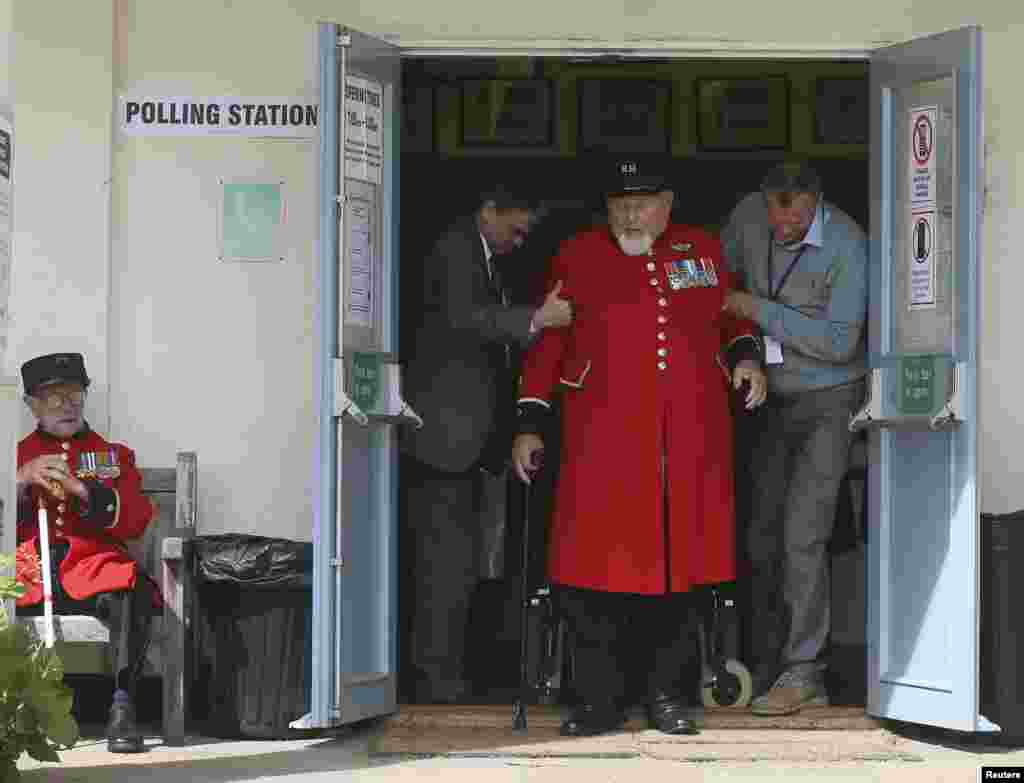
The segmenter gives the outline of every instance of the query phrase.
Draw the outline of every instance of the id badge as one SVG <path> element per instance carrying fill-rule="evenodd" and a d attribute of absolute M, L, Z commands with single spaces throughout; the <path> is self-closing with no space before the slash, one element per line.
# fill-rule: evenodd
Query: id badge
<path fill-rule="evenodd" d="M 784 363 L 782 348 L 781 344 L 775 338 L 768 336 L 764 336 L 765 346 L 765 360 L 767 365 L 780 365 Z"/>

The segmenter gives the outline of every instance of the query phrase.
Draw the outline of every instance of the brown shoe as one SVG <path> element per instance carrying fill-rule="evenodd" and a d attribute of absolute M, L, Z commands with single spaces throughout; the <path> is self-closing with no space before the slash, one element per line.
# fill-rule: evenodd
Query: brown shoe
<path fill-rule="evenodd" d="M 806 706 L 827 706 L 828 699 L 821 673 L 815 666 L 801 664 L 792 667 L 783 672 L 767 692 L 753 700 L 751 704 L 751 712 L 756 715 L 767 716 L 777 716 L 794 714 Z"/>

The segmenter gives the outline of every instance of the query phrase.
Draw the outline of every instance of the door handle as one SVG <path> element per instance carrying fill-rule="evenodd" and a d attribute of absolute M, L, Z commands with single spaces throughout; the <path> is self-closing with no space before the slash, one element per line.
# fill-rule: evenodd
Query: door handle
<path fill-rule="evenodd" d="M 348 393 L 345 381 L 345 364 L 341 358 L 335 358 L 334 363 L 334 417 L 343 417 L 346 413 L 362 426 L 368 426 L 371 421 L 390 423 L 410 423 L 417 429 L 424 427 L 424 421 L 400 395 L 400 368 L 397 362 L 390 360 L 379 361 L 375 375 L 376 382 L 380 384 L 378 392 L 372 396 L 371 407 L 367 407 L 365 411 Z"/>
<path fill-rule="evenodd" d="M 852 432 L 873 428 L 919 428 L 926 425 L 930 430 L 937 431 L 954 427 L 963 422 L 960 392 L 962 384 L 962 375 L 965 371 L 964 363 L 958 362 L 953 365 L 952 384 L 946 400 L 937 413 L 926 415 L 886 415 L 883 406 L 883 370 L 879 368 L 872 368 L 867 398 L 862 408 L 850 417 L 849 428 Z"/>

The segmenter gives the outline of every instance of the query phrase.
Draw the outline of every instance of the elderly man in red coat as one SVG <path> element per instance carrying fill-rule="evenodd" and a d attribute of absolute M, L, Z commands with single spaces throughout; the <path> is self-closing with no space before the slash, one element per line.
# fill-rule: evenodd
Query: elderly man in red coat
<path fill-rule="evenodd" d="M 586 736 L 614 730 L 625 722 L 626 659 L 645 667 L 649 718 L 656 729 L 673 734 L 696 734 L 691 708 L 699 690 L 700 660 L 692 587 L 735 579 L 734 492 L 730 387 L 743 390 L 746 408 L 759 406 L 767 396 L 761 342 L 755 326 L 722 310 L 731 281 L 716 237 L 699 228 L 669 223 L 674 194 L 660 172 L 643 170 L 637 161 L 618 164 L 613 181 L 606 190 L 609 226 L 585 232 L 566 242 L 552 263 L 551 281 L 563 281 L 562 295 L 573 303 L 575 319 L 572 327 L 544 331 L 526 357 L 520 386 L 519 429 L 513 448 L 513 464 L 520 478 L 527 482 L 543 444 L 539 434 L 553 395 L 561 392 L 563 443 L 550 538 L 549 575 L 573 635 L 576 650 L 575 687 L 582 700 L 562 726 L 563 736 Z"/>
<path fill-rule="evenodd" d="M 17 601 L 19 615 L 40 614 L 44 587 L 39 568 L 39 529 L 36 510 L 43 504 L 48 516 L 54 610 L 62 614 L 95 614 L 116 630 L 115 687 L 107 733 L 110 752 L 137 752 L 143 750 L 142 738 L 134 719 L 134 691 L 144 663 L 153 606 L 160 602 L 152 586 L 125 548 L 124 541 L 141 537 L 153 515 L 153 507 L 141 491 L 141 479 L 132 450 L 111 442 L 90 429 L 82 414 L 89 381 L 81 353 L 61 353 L 36 357 L 21 367 L 27 404 L 37 421 L 37 430 L 20 441 L 17 452 L 18 536 L 18 580 L 28 588 Z"/>

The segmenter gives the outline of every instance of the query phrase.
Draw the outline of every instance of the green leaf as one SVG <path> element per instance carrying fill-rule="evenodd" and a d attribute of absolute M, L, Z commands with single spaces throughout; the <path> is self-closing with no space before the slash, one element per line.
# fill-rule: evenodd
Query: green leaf
<path fill-rule="evenodd" d="M 75 718 L 69 714 L 62 717 L 49 727 L 48 731 L 48 735 L 57 745 L 70 750 L 78 741 L 80 737 L 80 733 L 79 726 Z"/>
<path fill-rule="evenodd" d="M 43 762 L 60 762 L 60 758 L 55 748 L 48 743 L 44 737 L 40 736 L 36 736 L 26 745 L 25 750 L 31 758 Z"/>
<path fill-rule="evenodd" d="M 20 783 L 20 774 L 14 760 L 0 756 L 0 783 Z"/>

